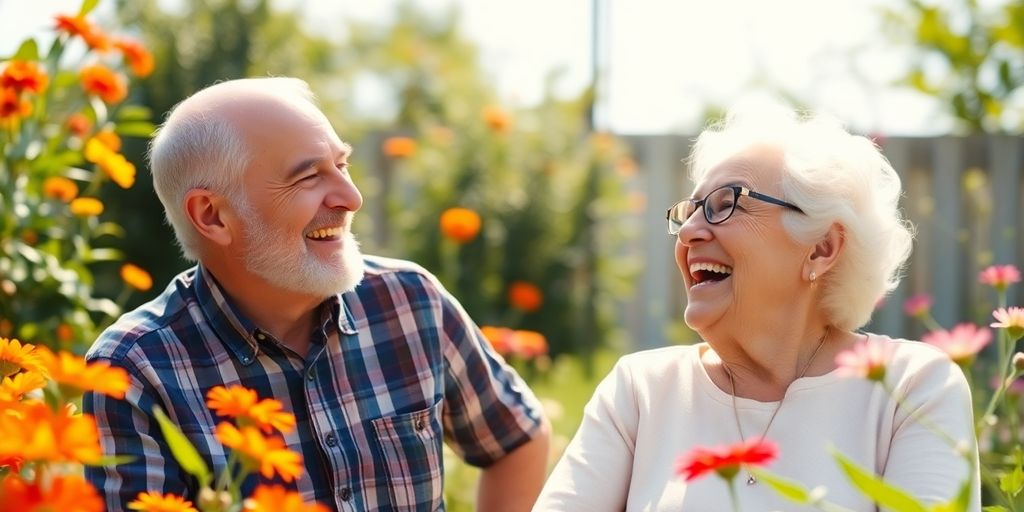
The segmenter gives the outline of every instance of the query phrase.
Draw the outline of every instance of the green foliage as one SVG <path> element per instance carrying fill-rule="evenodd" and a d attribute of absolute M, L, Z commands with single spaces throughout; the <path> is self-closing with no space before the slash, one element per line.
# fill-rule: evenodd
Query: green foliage
<path fill-rule="evenodd" d="M 101 195 L 117 196 L 134 183 L 135 167 L 117 152 L 121 141 L 113 133 L 147 138 L 154 128 L 143 110 L 122 103 L 127 92 L 126 77 L 114 69 L 136 64 L 119 41 L 81 17 L 81 28 L 60 30 L 44 55 L 34 37 L 27 38 L 11 58 L 0 64 L 3 84 L 0 93 L 16 112 L 0 107 L 0 332 L 0 336 L 15 336 L 33 342 L 81 350 L 95 337 L 99 329 L 118 315 L 131 290 L 116 277 L 117 263 L 124 259 L 122 252 L 110 245 L 125 234 L 121 226 L 102 213 Z M 102 54 L 89 48 L 112 43 L 119 51 Z M 93 0 L 82 4 L 82 17 L 96 5 Z M 85 77 L 87 67 L 102 64 L 90 78 Z M 106 298 L 121 290 L 118 300 Z M 85 52 L 80 51 L 84 41 L 89 44 Z"/>
<path fill-rule="evenodd" d="M 892 38 L 913 44 L 916 54 L 901 82 L 919 91 L 942 100 L 967 132 L 1019 133 L 1024 129 L 1024 101 L 1020 95 L 1024 80 L 1024 2 L 1006 1 L 993 5 L 973 0 L 961 0 L 935 5 L 918 0 L 902 0 L 897 7 L 888 7 L 882 12 Z"/>
<path fill-rule="evenodd" d="M 568 101 L 549 95 L 538 105 L 517 109 L 500 105 L 478 64 L 474 47 L 459 34 L 455 16 L 433 18 L 404 3 L 390 26 L 353 25 L 345 59 L 363 65 L 354 76 L 379 78 L 398 105 L 392 119 L 378 120 L 380 131 L 405 134 L 405 138 L 384 140 L 381 172 L 364 178 L 377 193 L 366 201 L 375 221 L 372 242 L 384 252 L 412 259 L 436 273 L 479 323 L 539 331 L 547 337 L 553 353 L 573 352 L 587 355 L 610 339 L 615 300 L 628 294 L 632 265 L 618 249 L 630 242 L 621 219 L 630 207 L 627 189 L 631 161 L 623 144 L 608 134 L 589 135 L 586 123 L 589 93 Z M 453 207 L 472 209 L 482 220 L 479 232 L 462 241 L 450 235 L 440 224 L 441 215 Z M 541 307 L 523 307 L 509 291 L 516 282 L 538 286 L 542 297 Z"/>

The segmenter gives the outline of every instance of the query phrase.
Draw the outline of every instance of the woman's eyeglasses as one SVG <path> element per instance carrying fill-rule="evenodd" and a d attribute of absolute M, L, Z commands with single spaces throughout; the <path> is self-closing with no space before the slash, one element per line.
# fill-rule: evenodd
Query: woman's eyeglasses
<path fill-rule="evenodd" d="M 719 224 L 729 219 L 733 214 L 740 196 L 745 196 L 789 208 L 798 212 L 804 213 L 799 207 L 777 198 L 755 192 L 745 187 L 728 185 L 713 190 L 702 199 L 685 199 L 677 203 L 667 210 L 666 216 L 667 220 L 668 233 L 673 236 L 677 235 L 685 222 L 695 211 L 698 207 L 702 207 L 705 218 L 709 224 Z"/>

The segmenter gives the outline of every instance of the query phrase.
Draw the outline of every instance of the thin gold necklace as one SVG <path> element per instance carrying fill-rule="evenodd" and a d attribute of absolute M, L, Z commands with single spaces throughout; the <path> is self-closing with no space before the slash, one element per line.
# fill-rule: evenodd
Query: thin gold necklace
<path fill-rule="evenodd" d="M 738 408 L 736 402 L 736 392 L 734 376 L 732 371 L 724 360 L 722 360 L 722 365 L 729 378 L 731 388 L 732 406 L 735 422 L 742 442 L 746 443 L 738 413 Z M 823 344 L 829 331 L 829 327 L 827 325 L 825 331 L 819 339 L 816 347 L 797 378 L 793 382 L 805 376 L 810 366 Z M 785 393 L 774 410 L 760 437 L 763 441 L 783 403 L 786 395 Z M 747 485 L 753 485 L 757 483 L 756 477 L 748 472 Z M 788 393 L 788 385 L 786 390 Z"/>

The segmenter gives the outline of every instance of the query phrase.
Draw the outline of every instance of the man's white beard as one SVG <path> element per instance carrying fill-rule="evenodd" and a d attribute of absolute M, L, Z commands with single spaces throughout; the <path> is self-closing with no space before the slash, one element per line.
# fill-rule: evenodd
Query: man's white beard
<path fill-rule="evenodd" d="M 244 263 L 247 270 L 259 276 L 274 286 L 287 290 L 325 298 L 352 290 L 359 284 L 364 274 L 364 262 L 356 240 L 349 229 L 353 213 L 345 213 L 348 219 L 342 236 L 343 244 L 341 251 L 333 255 L 331 261 L 323 261 L 307 250 L 304 234 L 297 239 L 292 235 L 276 231 L 260 221 L 250 204 L 240 204 L 238 209 L 244 224 L 246 249 Z"/>

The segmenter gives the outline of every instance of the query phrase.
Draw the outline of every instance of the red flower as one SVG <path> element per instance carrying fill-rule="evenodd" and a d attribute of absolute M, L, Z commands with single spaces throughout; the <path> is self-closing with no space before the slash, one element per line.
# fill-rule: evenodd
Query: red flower
<path fill-rule="evenodd" d="M 80 72 L 80 77 L 83 87 L 87 93 L 98 96 L 108 104 L 114 104 L 119 102 L 126 98 L 128 92 L 127 83 L 124 77 L 114 72 L 105 66 L 98 64 L 83 67 Z"/>
<path fill-rule="evenodd" d="M 537 286 L 529 282 L 523 281 L 515 281 L 510 284 L 507 293 L 507 299 L 512 306 L 525 312 L 533 312 L 540 308 L 543 302 L 543 293 Z"/>
<path fill-rule="evenodd" d="M 0 87 L 0 121 L 14 121 L 32 114 L 32 105 L 26 100 L 21 99 L 17 91 L 13 89 L 4 87 Z"/>
<path fill-rule="evenodd" d="M 139 42 L 126 38 L 122 38 L 114 41 L 114 46 L 121 51 L 125 59 L 132 71 L 134 75 L 140 78 L 144 78 L 150 75 L 154 69 L 155 65 L 153 55 Z"/>
<path fill-rule="evenodd" d="M 756 438 L 743 442 L 739 442 L 732 445 L 710 448 L 698 447 L 679 459 L 676 469 L 676 474 L 682 477 L 688 482 L 701 477 L 707 473 L 714 472 L 726 480 L 730 480 L 737 474 L 741 467 L 748 466 L 763 466 L 774 460 L 777 456 L 778 448 L 774 443 L 760 438 Z"/>
<path fill-rule="evenodd" d="M 0 87 L 10 88 L 16 91 L 28 91 L 34 93 L 39 93 L 44 90 L 48 82 L 48 78 L 46 72 L 36 62 L 30 61 L 10 60 L 0 76 Z"/>

